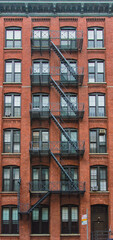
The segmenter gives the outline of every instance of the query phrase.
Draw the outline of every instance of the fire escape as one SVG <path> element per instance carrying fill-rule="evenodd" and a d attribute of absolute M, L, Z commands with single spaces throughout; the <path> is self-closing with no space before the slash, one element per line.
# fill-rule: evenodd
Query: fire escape
<path fill-rule="evenodd" d="M 68 185 L 67 192 L 72 193 L 78 194 L 78 195 L 82 194 L 83 195 L 85 191 L 85 184 L 78 181 L 74 182 L 63 166 L 61 164 L 59 160 L 58 162 L 57 156 L 62 155 L 60 145 L 57 141 L 56 145 L 51 142 L 45 148 L 41 147 L 40 149 L 36 149 L 33 142 L 31 142 L 29 152 L 30 150 L 30 155 L 31 161 L 34 156 L 38 157 L 48 156 L 53 159 L 60 168 L 63 173 L 64 173 L 68 180 Z M 50 87 L 53 86 L 63 99 L 69 107 L 71 112 L 73 113 L 74 120 L 78 120 L 83 118 L 84 112 L 84 104 L 80 110 L 79 107 L 74 105 L 67 96 L 62 89 L 63 85 L 58 82 L 54 80 L 54 74 L 52 74 L 50 69 L 50 74 L 43 77 L 38 74 L 31 73 L 31 86 L 46 86 Z M 51 119 L 56 125 L 63 135 L 64 135 L 72 149 L 72 155 L 78 157 L 83 156 L 85 150 L 85 146 L 84 141 L 82 142 L 77 141 L 77 142 L 73 141 L 70 137 L 66 130 L 62 127 L 59 115 L 55 116 L 54 111 L 53 112 L 50 106 L 45 112 L 35 109 L 30 104 L 30 114 L 31 120 L 36 119 Z M 44 50 L 46 51 L 49 50 L 49 53 L 52 49 L 63 64 L 64 64 L 68 71 L 75 80 L 75 87 L 82 85 L 83 79 L 83 69 L 81 75 L 77 73 L 63 55 L 61 51 L 62 49 L 55 44 L 50 38 L 43 41 L 42 39 L 34 39 L 32 36 L 31 41 L 31 45 L 32 51 L 40 51 L 41 55 Z M 63 190 L 61 182 L 53 183 L 49 182 L 47 187 L 42 187 L 43 196 L 31 207 L 26 211 L 22 211 L 20 205 L 20 183 L 19 181 L 18 202 L 18 209 L 20 214 L 30 214 L 34 208 L 40 205 L 50 194 L 55 193 L 63 193 L 67 190 Z M 82 47 L 83 38 L 81 34 L 81 37 L 76 38 L 75 41 L 76 42 L 75 47 L 69 50 L 81 51 Z M 32 194 L 33 190 L 32 183 L 30 183 L 30 191 Z M 68 157 L 71 154 L 69 153 Z"/>

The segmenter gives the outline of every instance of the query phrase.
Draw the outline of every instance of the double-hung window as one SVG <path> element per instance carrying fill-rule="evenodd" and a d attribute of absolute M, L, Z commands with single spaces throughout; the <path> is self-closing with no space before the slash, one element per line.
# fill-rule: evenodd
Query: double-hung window
<path fill-rule="evenodd" d="M 74 70 L 75 74 L 75 78 L 72 74 L 67 68 L 64 63 L 61 63 L 61 82 L 68 83 L 73 82 L 73 83 L 77 81 L 76 77 L 77 71 L 77 65 L 76 61 L 70 60 L 69 61 L 70 67 Z"/>
<path fill-rule="evenodd" d="M 3 149 L 4 153 L 19 153 L 20 151 L 20 130 L 16 129 L 7 129 L 5 130 L 4 131 L 4 142 Z"/>
<path fill-rule="evenodd" d="M 106 153 L 107 151 L 107 146 L 106 133 L 106 129 L 90 129 L 90 153 Z"/>
<path fill-rule="evenodd" d="M 19 83 L 21 82 L 21 61 L 19 60 L 6 60 L 5 65 L 5 82 L 10 83 L 12 82 Z"/>
<path fill-rule="evenodd" d="M 22 39 L 21 34 L 21 28 L 17 27 L 9 27 L 7 28 L 6 29 L 6 33 L 5 46 L 8 48 L 20 48 L 22 44 L 21 41 L 21 37 Z"/>
<path fill-rule="evenodd" d="M 46 27 L 37 27 L 33 29 L 33 47 L 36 47 L 40 49 L 45 48 L 45 49 L 49 47 L 49 29 Z"/>
<path fill-rule="evenodd" d="M 35 191 L 47 191 L 49 187 L 49 171 L 48 167 L 44 166 L 39 166 L 41 167 L 34 167 L 32 170 L 32 190 Z"/>
<path fill-rule="evenodd" d="M 90 27 L 92 28 L 88 28 L 88 47 L 91 48 L 100 48 L 104 47 L 104 33 L 103 28 L 99 27 Z"/>
<path fill-rule="evenodd" d="M 89 82 L 93 83 L 96 82 L 104 82 L 105 80 L 105 76 L 104 61 L 102 60 L 97 60 L 93 59 L 95 60 L 89 60 L 88 63 L 88 70 L 89 78 Z"/>
<path fill-rule="evenodd" d="M 61 133 L 61 153 L 64 154 L 74 154 L 76 153 L 76 149 L 74 147 L 67 139 L 64 135 L 65 134 Z M 69 136 L 71 140 L 74 144 L 76 146 L 77 146 L 78 138 L 77 130 L 73 129 L 65 129 L 66 132 Z"/>
<path fill-rule="evenodd" d="M 20 117 L 21 113 L 21 96 L 19 94 L 13 93 L 8 93 L 10 94 L 5 94 L 4 99 L 4 116 L 9 117 Z"/>
<path fill-rule="evenodd" d="M 41 130 L 33 130 L 32 136 L 33 144 L 33 150 L 48 150 L 49 148 L 49 134 L 48 130 L 44 129 L 39 129 Z"/>
<path fill-rule="evenodd" d="M 78 211 L 78 206 L 72 205 L 65 205 L 67 206 L 62 206 L 61 209 L 61 232 L 64 234 L 71 234 L 78 233 L 79 231 L 79 226 Z"/>
<path fill-rule="evenodd" d="M 19 223 L 18 218 L 18 210 L 16 206 L 3 206 L 2 209 L 2 233 L 5 234 L 18 234 Z"/>
<path fill-rule="evenodd" d="M 71 49 L 75 49 L 77 47 L 76 36 L 76 28 L 72 27 L 63 27 L 63 29 L 62 27 L 60 31 L 61 43 L 61 48 L 64 49 L 69 49 L 67 50 Z"/>
<path fill-rule="evenodd" d="M 66 171 L 73 181 L 73 183 L 71 183 L 67 177 L 64 172 L 61 172 L 61 183 L 62 191 L 75 191 L 75 188 L 77 191 L 78 185 L 78 169 L 73 166 L 64 166 L 65 171 Z"/>
<path fill-rule="evenodd" d="M 61 116 L 63 117 L 65 117 L 70 116 L 68 117 L 74 116 L 72 117 L 76 116 L 76 114 L 72 109 L 72 107 L 71 109 L 69 105 L 61 96 Z M 66 95 L 70 101 L 73 105 L 73 106 L 75 109 L 76 111 L 77 109 L 77 95 L 75 94 L 70 93 L 66 94 Z"/>
<path fill-rule="evenodd" d="M 35 208 L 32 212 L 32 234 L 48 234 L 49 232 L 49 210 L 48 206 L 43 206 L 43 205 L 38 208 Z"/>
<path fill-rule="evenodd" d="M 106 115 L 105 110 L 105 94 L 99 93 L 93 93 L 89 95 L 89 116 L 93 117 L 97 116 L 102 117 Z"/>
<path fill-rule="evenodd" d="M 90 174 L 91 186 L 91 191 L 107 191 L 107 167 L 103 166 L 92 166 L 90 170 Z"/>
<path fill-rule="evenodd" d="M 33 81 L 40 84 L 43 83 L 48 83 L 49 81 L 49 64 L 48 60 L 36 60 L 38 61 L 34 61 L 33 64 L 33 72 L 32 70 L 33 77 Z"/>
<path fill-rule="evenodd" d="M 33 102 L 33 106 L 32 104 L 33 109 L 36 109 L 40 111 L 45 112 L 49 111 L 49 98 L 48 94 L 33 94 L 33 98 L 32 96 Z"/>
<path fill-rule="evenodd" d="M 18 187 L 19 185 L 18 186 L 19 176 L 19 167 L 13 166 L 7 166 L 3 168 L 3 191 L 18 191 Z"/>

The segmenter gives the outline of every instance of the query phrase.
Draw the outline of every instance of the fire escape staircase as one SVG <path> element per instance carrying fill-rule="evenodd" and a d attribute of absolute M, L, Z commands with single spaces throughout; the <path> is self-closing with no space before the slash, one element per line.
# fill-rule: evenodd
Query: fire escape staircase
<path fill-rule="evenodd" d="M 60 61 L 64 63 L 64 64 L 73 76 L 74 77 L 76 78 L 76 74 L 74 70 L 70 65 L 69 63 L 62 54 L 56 45 L 51 41 L 50 40 L 51 47 L 60 59 Z M 52 193 L 51 189 L 41 198 L 30 208 L 25 212 L 21 212 L 20 209 L 20 183 L 19 183 L 18 200 L 18 209 L 20 214 L 30 214 L 32 212 L 34 208 L 38 206 Z M 56 82 L 51 76 L 51 83 L 55 88 L 61 96 L 66 102 L 72 110 L 75 114 L 77 110 L 70 101 L 69 99 Z M 74 142 L 72 141 L 67 133 L 60 124 L 52 113 L 50 112 L 51 117 L 52 119 L 60 130 L 63 133 L 66 138 L 76 151 L 78 150 L 78 148 Z M 52 157 L 56 163 L 60 168 L 66 176 L 73 186 L 78 193 L 79 189 L 78 188 L 72 179 L 61 164 L 57 159 L 54 154 L 50 151 L 50 153 Z"/>

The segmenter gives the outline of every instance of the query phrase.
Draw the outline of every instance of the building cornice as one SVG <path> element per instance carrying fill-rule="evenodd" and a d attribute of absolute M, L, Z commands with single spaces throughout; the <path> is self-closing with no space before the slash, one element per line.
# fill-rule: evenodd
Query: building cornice
<path fill-rule="evenodd" d="M 80 17 L 87 16 L 95 16 L 93 17 L 100 16 L 113 16 L 113 1 L 109 0 L 98 0 L 100 1 L 94 0 L 86 0 L 88 1 L 82 0 L 83 1 L 77 0 L 70 0 L 72 1 L 66 0 L 42 0 L 44 1 L 36 0 L 29 1 L 25 0 L 15 0 L 17 1 L 11 0 L 10 1 L 4 0 L 0 0 L 0 16 L 47 16 L 55 16 L 82 16 Z"/>

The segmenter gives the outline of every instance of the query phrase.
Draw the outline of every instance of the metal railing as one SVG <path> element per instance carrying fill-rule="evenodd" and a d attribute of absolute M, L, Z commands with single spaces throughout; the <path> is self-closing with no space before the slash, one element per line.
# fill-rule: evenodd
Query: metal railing
<path fill-rule="evenodd" d="M 64 193 L 72 192 L 77 193 L 84 193 L 85 191 L 85 182 L 76 181 L 70 182 L 69 180 L 65 181 L 64 180 L 62 181 L 58 181 L 52 182 L 48 180 L 43 181 L 33 180 L 34 181 L 30 182 L 29 187 L 30 192 L 43 192 L 47 191 L 59 193 L 59 192 Z"/>
<path fill-rule="evenodd" d="M 85 148 L 85 142 L 83 141 L 76 141 L 78 142 L 73 141 L 74 144 L 76 144 L 76 149 L 72 146 L 71 145 L 68 141 L 66 142 L 57 141 L 41 142 L 35 142 L 31 141 L 30 143 L 30 147 L 29 149 L 31 156 L 35 156 L 44 155 L 48 156 L 50 153 L 50 151 L 54 153 L 54 154 L 58 154 L 64 156 L 79 156 L 84 154 Z"/>
<path fill-rule="evenodd" d="M 111 231 L 96 231 L 91 233 L 91 240 L 112 240 L 113 239 L 113 237 L 111 237 Z M 113 235 L 112 235 L 113 236 Z"/>
<path fill-rule="evenodd" d="M 42 106 L 41 108 L 31 103 L 30 104 L 30 115 L 31 119 L 38 119 L 36 118 L 41 119 L 48 119 L 50 115 L 50 110 L 48 105 L 46 106 Z"/>

